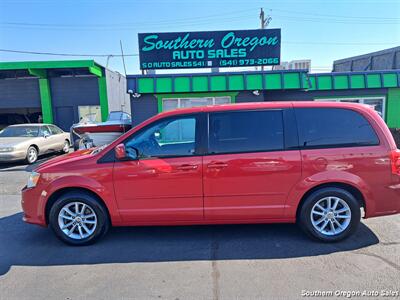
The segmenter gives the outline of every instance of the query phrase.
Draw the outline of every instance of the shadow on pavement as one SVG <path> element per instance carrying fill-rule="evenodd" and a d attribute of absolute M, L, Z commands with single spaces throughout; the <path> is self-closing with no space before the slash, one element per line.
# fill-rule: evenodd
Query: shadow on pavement
<path fill-rule="evenodd" d="M 361 223 L 359 229 L 351 238 L 335 244 L 326 244 L 315 242 L 306 237 L 294 224 L 236 225 L 162 227 L 134 227 L 112 228 L 108 234 L 95 245 L 84 247 L 69 247 L 58 240 L 49 229 L 23 223 L 21 212 L 7 217 L 0 218 L 0 275 L 7 273 L 11 266 L 46 266 L 117 263 L 216 260 L 267 259 L 290 258 L 322 255 L 337 252 L 353 250 L 379 243 L 377 236 L 367 227 Z"/>
<path fill-rule="evenodd" d="M 50 159 L 60 156 L 56 154 L 52 153 L 50 154 L 46 154 L 40 157 L 35 163 L 31 165 L 27 165 L 26 162 L 22 161 L 13 162 L 7 163 L 0 163 L 0 172 L 17 171 L 21 171 L 30 172 L 42 163 Z"/>

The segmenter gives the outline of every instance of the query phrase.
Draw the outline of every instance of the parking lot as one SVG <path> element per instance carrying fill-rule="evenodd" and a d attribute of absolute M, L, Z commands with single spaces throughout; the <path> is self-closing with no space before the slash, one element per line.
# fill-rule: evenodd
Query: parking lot
<path fill-rule="evenodd" d="M 253 225 L 113 228 L 104 239 L 90 247 L 69 247 L 58 241 L 49 229 L 23 223 L 20 202 L 20 191 L 26 181 L 32 166 L 18 165 L 0 165 L 0 299 L 118 299 L 123 298 L 140 299 L 272 299 L 301 298 L 315 292 L 332 291 L 336 295 L 341 292 L 397 292 L 400 287 L 400 215 L 363 221 L 357 233 L 348 240 L 334 244 L 323 244 L 311 241 L 294 225 Z"/>

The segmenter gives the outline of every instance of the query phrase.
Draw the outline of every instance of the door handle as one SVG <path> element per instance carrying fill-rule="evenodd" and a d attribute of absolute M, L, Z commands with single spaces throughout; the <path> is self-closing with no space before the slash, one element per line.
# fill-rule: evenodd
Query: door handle
<path fill-rule="evenodd" d="M 214 168 L 218 169 L 227 167 L 228 165 L 227 163 L 221 162 L 212 162 L 206 166 L 208 167 L 206 168 Z"/>
<path fill-rule="evenodd" d="M 188 171 L 189 170 L 194 170 L 198 168 L 198 165 L 184 164 L 182 165 L 177 167 L 178 170 Z"/>

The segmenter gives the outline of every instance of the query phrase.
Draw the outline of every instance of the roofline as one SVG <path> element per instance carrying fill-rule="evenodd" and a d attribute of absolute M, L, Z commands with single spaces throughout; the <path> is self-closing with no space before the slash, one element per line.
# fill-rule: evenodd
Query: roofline
<path fill-rule="evenodd" d="M 60 60 L 62 61 L 56 60 L 58 61 L 30 61 L 8 62 L 0 62 L 0 70 L 12 70 L 35 69 L 52 69 L 73 68 L 82 68 L 99 67 L 105 69 L 104 67 L 93 60 Z"/>
<path fill-rule="evenodd" d="M 350 57 L 337 60 L 334 61 L 333 64 L 341 63 L 346 62 L 353 60 L 365 58 L 369 58 L 369 57 L 378 55 L 385 54 L 389 53 L 393 51 L 400 51 L 400 46 L 395 46 L 397 47 L 394 47 L 369 53 L 355 56 Z"/>
<path fill-rule="evenodd" d="M 400 73 L 400 69 L 392 69 L 388 70 L 380 70 L 360 71 L 346 71 L 336 72 L 316 73 L 310 73 L 307 75 L 312 76 L 326 76 L 345 75 L 362 75 L 379 74 L 396 73 Z"/>
<path fill-rule="evenodd" d="M 181 77 L 204 76 L 211 76 L 240 75 L 263 74 L 286 73 L 308 73 L 308 69 L 293 69 L 289 70 L 276 70 L 254 71 L 241 71 L 219 72 L 212 72 L 190 73 L 179 73 L 157 74 L 147 74 L 149 75 L 137 74 L 127 75 L 126 77 L 127 79 L 132 78 L 156 78 L 165 77 L 169 78 L 174 77 Z"/>
<path fill-rule="evenodd" d="M 54 124 L 40 123 L 24 123 L 22 124 L 14 124 L 6 126 L 8 127 L 16 127 L 31 126 L 37 127 L 40 126 L 52 125 Z"/>
<path fill-rule="evenodd" d="M 127 75 L 126 78 L 128 79 L 143 78 L 169 78 L 182 77 L 205 76 L 210 76 L 241 75 L 264 74 L 275 74 L 298 73 L 305 73 L 309 76 L 323 76 L 346 75 L 358 75 L 379 74 L 383 74 L 396 72 L 396 73 L 400 72 L 400 69 L 381 70 L 359 71 L 328 72 L 320 73 L 322 72 L 315 73 L 311 73 L 306 69 L 293 69 L 289 70 L 276 70 L 254 71 L 241 71 L 221 72 L 215 73 L 217 72 L 187 73 L 179 73 L 157 74 L 148 74 L 150 75 L 137 74 Z"/>

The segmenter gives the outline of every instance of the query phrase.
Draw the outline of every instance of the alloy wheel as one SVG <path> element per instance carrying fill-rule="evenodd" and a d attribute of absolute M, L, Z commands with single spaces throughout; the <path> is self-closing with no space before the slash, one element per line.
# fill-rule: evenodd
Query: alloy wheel
<path fill-rule="evenodd" d="M 65 141 L 63 148 L 63 152 L 66 153 L 70 152 L 69 151 L 69 148 L 70 146 L 68 141 Z"/>
<path fill-rule="evenodd" d="M 77 240 L 81 240 L 89 237 L 95 232 L 97 225 L 97 217 L 94 209 L 87 204 L 80 202 L 71 202 L 62 207 L 58 215 L 58 223 L 59 227 L 64 234 L 70 238 Z"/>
<path fill-rule="evenodd" d="M 31 147 L 28 150 L 27 158 L 29 163 L 32 163 L 36 161 L 37 159 L 37 152 L 35 148 Z"/>
<path fill-rule="evenodd" d="M 338 197 L 324 197 L 316 202 L 314 206 L 312 207 L 310 216 L 313 227 L 321 234 L 330 236 L 339 234 L 343 232 L 349 226 L 351 219 L 351 210 L 348 204 L 342 199 Z"/>

